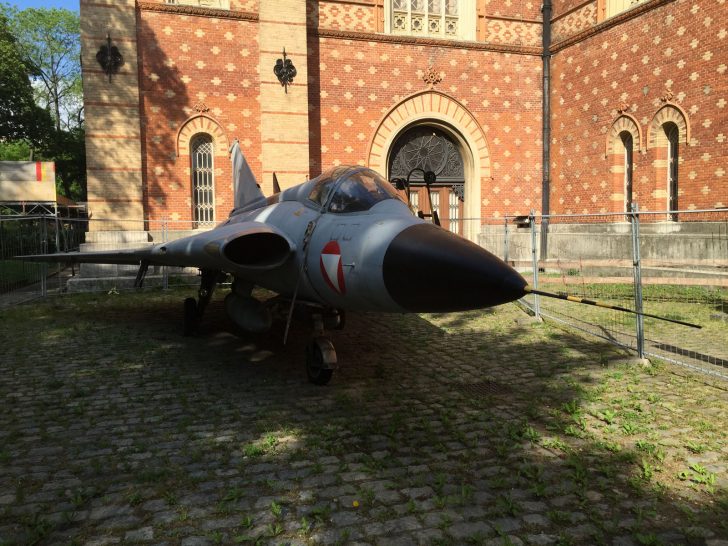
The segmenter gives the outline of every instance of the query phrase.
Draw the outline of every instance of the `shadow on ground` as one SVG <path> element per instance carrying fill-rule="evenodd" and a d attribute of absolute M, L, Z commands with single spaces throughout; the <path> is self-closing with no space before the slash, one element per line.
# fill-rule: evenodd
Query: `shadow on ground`
<path fill-rule="evenodd" d="M 724 391 L 662 366 L 642 369 L 615 347 L 532 321 L 513 305 L 486 312 L 438 316 L 351 314 L 346 330 L 332 334 L 342 365 L 327 388 L 307 384 L 302 360 L 308 332 L 295 326 L 287 347 L 281 347 L 282 326 L 260 338 L 238 338 L 216 297 L 197 338 L 180 337 L 182 292 L 66 297 L 5 312 L 0 320 L 2 353 L 0 393 L 6 404 L 0 422 L 0 544 L 222 543 L 363 544 L 721 544 L 727 530 L 725 423 L 728 407 Z"/>

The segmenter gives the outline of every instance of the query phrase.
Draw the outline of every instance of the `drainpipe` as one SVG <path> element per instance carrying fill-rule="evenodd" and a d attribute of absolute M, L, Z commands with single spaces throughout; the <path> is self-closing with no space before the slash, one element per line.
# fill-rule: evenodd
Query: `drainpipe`
<path fill-rule="evenodd" d="M 542 5 L 543 23 L 542 40 L 543 86 L 542 121 L 542 139 L 543 145 L 542 168 L 543 175 L 542 182 L 542 215 L 548 215 L 550 211 L 550 157 L 551 143 L 550 102 L 551 88 L 550 61 L 552 4 L 551 0 L 544 0 Z M 540 253 L 541 260 L 546 260 L 547 254 L 548 218 L 542 218 Z"/>

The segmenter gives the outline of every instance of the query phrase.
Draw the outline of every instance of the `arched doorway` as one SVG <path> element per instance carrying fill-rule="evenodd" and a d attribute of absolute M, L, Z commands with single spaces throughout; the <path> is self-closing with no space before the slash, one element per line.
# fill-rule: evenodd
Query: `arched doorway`
<path fill-rule="evenodd" d="M 439 127 L 433 125 L 421 124 L 405 130 L 395 140 L 390 151 L 388 163 L 388 175 L 390 179 L 398 177 L 406 178 L 412 170 L 417 168 L 427 171 L 433 171 L 438 179 L 430 188 L 429 199 L 421 170 L 413 172 L 410 178 L 410 203 L 416 212 L 421 211 L 426 214 L 431 214 L 430 202 L 439 215 L 443 227 L 457 234 L 463 234 L 463 222 L 465 175 L 464 163 L 459 144 L 451 134 Z"/>
<path fill-rule="evenodd" d="M 480 187 L 492 180 L 490 155 L 486 137 L 483 129 L 477 119 L 466 106 L 444 93 L 431 89 L 414 93 L 393 106 L 382 118 L 377 126 L 370 142 L 366 164 L 375 171 L 389 175 L 388 169 L 394 143 L 409 129 L 421 125 L 440 128 L 455 142 L 463 160 L 465 173 L 464 202 L 464 215 L 467 220 L 464 224 L 462 235 L 475 242 L 481 231 L 480 219 L 483 215 L 483 200 Z"/>

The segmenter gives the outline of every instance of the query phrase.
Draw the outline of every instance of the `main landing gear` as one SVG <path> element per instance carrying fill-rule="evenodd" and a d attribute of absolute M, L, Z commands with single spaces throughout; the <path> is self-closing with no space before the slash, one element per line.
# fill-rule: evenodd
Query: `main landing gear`
<path fill-rule="evenodd" d="M 345 317 L 343 311 L 303 305 L 296 309 L 301 312 L 299 318 L 307 317 L 312 321 L 314 330 L 312 339 L 306 347 L 305 356 L 306 373 L 309 381 L 317 385 L 328 385 L 337 366 L 337 356 L 333 343 L 325 335 L 325 330 L 344 329 Z M 196 332 L 205 310 L 212 297 L 216 285 L 226 277 L 219 270 L 201 270 L 201 280 L 197 299 L 191 297 L 184 300 L 184 336 L 191 336 Z M 243 330 L 259 334 L 263 329 L 251 329 L 251 325 L 262 324 L 258 307 L 240 304 L 253 299 L 242 296 L 234 289 L 230 296 L 235 295 L 240 301 L 231 300 L 230 305 L 236 309 L 242 309 L 240 317 L 233 313 L 231 317 Z M 241 288 L 240 292 L 245 293 Z"/>
<path fill-rule="evenodd" d="M 184 300 L 184 321 L 183 332 L 184 336 L 191 336 L 196 332 L 200 321 L 216 287 L 217 283 L 225 279 L 225 275 L 217 270 L 213 270 L 201 269 L 201 281 L 197 299 L 189 297 Z"/>

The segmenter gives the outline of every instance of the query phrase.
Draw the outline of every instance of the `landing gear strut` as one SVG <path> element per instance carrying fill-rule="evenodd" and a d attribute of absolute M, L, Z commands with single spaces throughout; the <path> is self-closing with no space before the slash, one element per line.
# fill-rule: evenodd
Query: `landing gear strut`
<path fill-rule="evenodd" d="M 217 270 L 202 269 L 200 287 L 198 291 L 198 299 L 192 298 L 186 298 L 184 301 L 184 323 L 183 332 L 184 336 L 191 336 L 196 332 L 205 310 L 211 298 L 217 283 L 224 278 L 222 273 Z"/>
<path fill-rule="evenodd" d="M 310 343 L 306 346 L 306 371 L 309 381 L 317 385 L 324 385 L 328 384 L 337 365 L 337 356 L 332 342 L 327 338 L 323 336 L 324 330 L 324 317 L 320 314 L 313 315 L 314 327 L 314 337 Z"/>
<path fill-rule="evenodd" d="M 327 385 L 331 378 L 336 364 L 336 355 L 334 347 L 331 341 L 324 337 L 317 337 L 310 342 L 306 348 L 306 371 L 309 381 L 317 385 Z"/>

